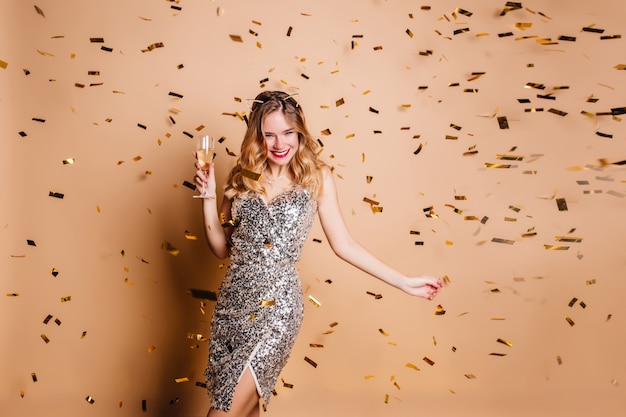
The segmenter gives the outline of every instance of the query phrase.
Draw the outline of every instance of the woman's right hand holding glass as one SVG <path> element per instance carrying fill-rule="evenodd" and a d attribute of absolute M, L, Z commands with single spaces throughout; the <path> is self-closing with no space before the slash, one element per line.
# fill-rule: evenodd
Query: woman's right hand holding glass
<path fill-rule="evenodd" d="M 216 184 L 215 177 L 214 162 L 207 163 L 197 160 L 196 161 L 195 166 L 196 170 L 196 174 L 194 178 L 194 182 L 202 194 L 193 197 L 197 198 L 216 198 Z"/>

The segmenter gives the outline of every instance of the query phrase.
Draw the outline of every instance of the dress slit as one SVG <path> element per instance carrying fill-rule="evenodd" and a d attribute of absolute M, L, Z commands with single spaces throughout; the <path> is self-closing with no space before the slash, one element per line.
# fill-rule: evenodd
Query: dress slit
<path fill-rule="evenodd" d="M 252 360 L 258 350 L 260 346 L 260 343 L 258 343 L 253 350 L 250 355 L 244 366 L 242 371 L 238 379 L 237 384 L 238 385 L 246 370 L 249 369 L 254 381 L 256 388 L 257 393 L 259 397 L 263 398 L 263 393 L 258 379 L 255 371 L 252 365 Z"/>

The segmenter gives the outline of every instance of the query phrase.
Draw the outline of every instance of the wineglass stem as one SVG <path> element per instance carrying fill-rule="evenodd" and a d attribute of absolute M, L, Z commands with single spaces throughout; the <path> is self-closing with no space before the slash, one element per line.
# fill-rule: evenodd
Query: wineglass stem
<path fill-rule="evenodd" d="M 201 187 L 200 192 L 201 190 L 201 195 L 202 197 L 206 197 L 207 193 L 206 192 L 206 184 L 204 181 L 203 184 Z M 204 179 L 206 179 L 207 170 L 203 168 L 202 170 L 204 174 Z"/>

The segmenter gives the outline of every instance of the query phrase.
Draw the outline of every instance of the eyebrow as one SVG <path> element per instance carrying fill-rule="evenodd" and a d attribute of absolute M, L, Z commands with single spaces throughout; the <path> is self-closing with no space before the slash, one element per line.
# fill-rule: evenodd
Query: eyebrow
<path fill-rule="evenodd" d="M 289 128 L 289 129 L 284 130 L 281 132 L 279 133 L 283 133 L 283 134 L 291 131 L 295 131 L 297 129 L 293 128 Z M 274 132 L 268 131 L 264 131 L 263 133 L 264 135 L 267 134 L 274 134 Z"/>

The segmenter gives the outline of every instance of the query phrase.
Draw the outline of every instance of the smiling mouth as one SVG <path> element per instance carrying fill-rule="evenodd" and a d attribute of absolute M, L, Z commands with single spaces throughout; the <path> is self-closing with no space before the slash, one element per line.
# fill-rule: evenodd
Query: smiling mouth
<path fill-rule="evenodd" d="M 278 158 L 282 158 L 286 157 L 289 153 L 289 149 L 285 149 L 287 150 L 279 151 L 271 151 L 272 155 L 273 155 Z"/>

